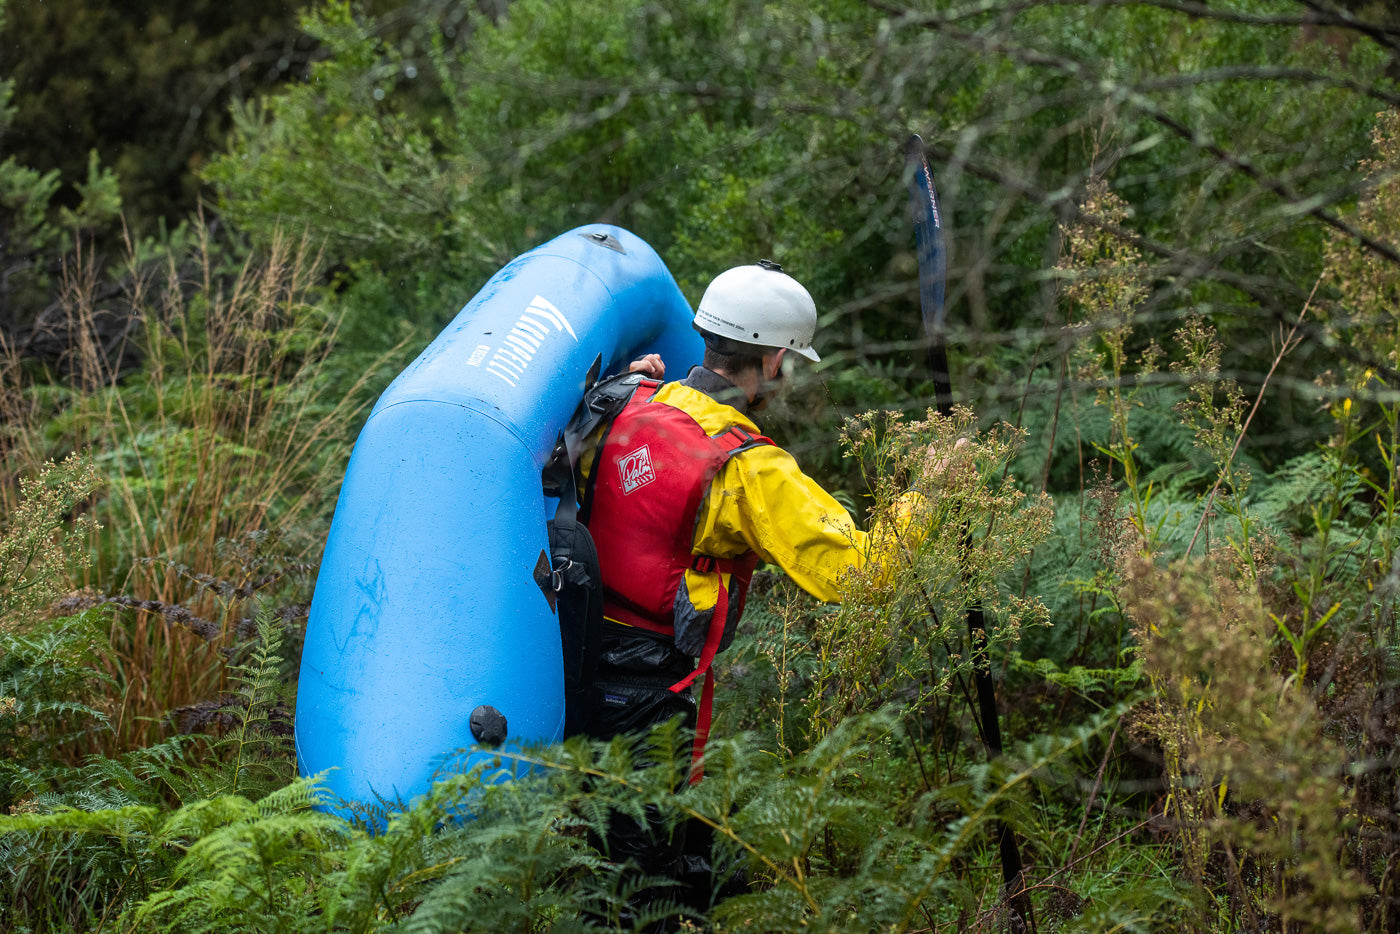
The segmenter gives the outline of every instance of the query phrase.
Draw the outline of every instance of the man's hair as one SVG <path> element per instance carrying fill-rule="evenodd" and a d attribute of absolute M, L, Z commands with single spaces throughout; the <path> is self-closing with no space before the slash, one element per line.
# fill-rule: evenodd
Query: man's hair
<path fill-rule="evenodd" d="M 723 349 L 707 339 L 702 364 L 706 369 L 723 371 L 730 374 L 737 374 L 750 370 L 761 371 L 764 348 L 741 345 L 730 342 Z"/>

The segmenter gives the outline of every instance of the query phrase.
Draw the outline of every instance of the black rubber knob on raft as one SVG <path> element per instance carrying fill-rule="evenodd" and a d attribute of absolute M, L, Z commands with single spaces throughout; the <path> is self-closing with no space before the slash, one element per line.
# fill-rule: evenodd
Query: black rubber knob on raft
<path fill-rule="evenodd" d="M 473 735 L 483 745 L 499 746 L 507 737 L 507 722 L 505 716 L 492 706 L 486 705 L 480 705 L 470 715 L 470 728 Z"/>

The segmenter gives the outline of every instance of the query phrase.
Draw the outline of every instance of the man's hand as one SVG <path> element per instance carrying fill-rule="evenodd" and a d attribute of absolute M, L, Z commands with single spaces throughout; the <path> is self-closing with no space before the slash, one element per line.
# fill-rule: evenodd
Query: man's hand
<path fill-rule="evenodd" d="M 658 353 L 650 353 L 633 361 L 629 364 L 628 371 L 632 373 L 641 373 L 652 379 L 664 379 L 665 365 Z"/>
<path fill-rule="evenodd" d="M 967 438 L 960 437 L 955 442 L 951 453 L 944 454 L 938 443 L 929 444 L 926 455 L 928 465 L 926 475 L 931 478 L 942 478 L 946 480 L 953 480 L 972 469 L 972 465 L 964 450 L 970 443 Z"/>

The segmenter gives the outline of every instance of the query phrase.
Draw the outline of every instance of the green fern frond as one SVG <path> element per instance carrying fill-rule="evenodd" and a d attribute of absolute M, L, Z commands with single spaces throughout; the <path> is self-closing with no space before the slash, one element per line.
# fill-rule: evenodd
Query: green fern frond
<path fill-rule="evenodd" d="M 1028 660 L 1019 652 L 1009 653 L 1008 660 L 1012 670 L 1032 675 L 1037 678 L 1085 697 L 1105 696 L 1119 698 L 1142 685 L 1144 677 L 1141 661 L 1137 659 L 1122 668 L 1094 668 L 1076 665 L 1063 669 L 1050 659 L 1044 658 Z"/>
<path fill-rule="evenodd" d="M 1270 482 L 1261 486 L 1254 495 L 1254 506 L 1263 517 L 1294 531 L 1310 531 L 1309 505 L 1331 498 L 1335 465 L 1323 451 L 1312 451 L 1291 459 L 1270 477 Z"/>
<path fill-rule="evenodd" d="M 21 798 L 52 786 L 68 767 L 54 754 L 96 732 L 111 728 L 108 715 L 88 702 L 110 678 L 99 671 L 98 656 L 105 641 L 102 631 L 107 619 L 101 612 L 92 611 L 75 616 L 58 618 L 35 624 L 23 633 L 0 630 L 0 807 L 9 806 Z"/>
<path fill-rule="evenodd" d="M 282 683 L 280 648 L 284 637 L 276 615 L 266 606 L 260 607 L 256 616 L 257 636 L 247 662 L 231 667 L 231 677 L 242 708 L 237 723 L 221 745 L 229 750 L 231 759 L 224 793 L 257 795 L 285 783 L 291 774 L 288 736 L 273 733 L 270 713 L 286 693 Z"/>
<path fill-rule="evenodd" d="M 343 846 L 356 835 L 343 820 L 314 809 L 321 799 L 316 784 L 299 780 L 254 802 L 231 795 L 193 803 L 173 813 L 160 830 L 161 843 L 178 846 L 190 841 L 172 875 L 173 888 L 155 893 L 132 909 L 131 922 L 175 931 L 240 930 L 293 931 L 303 929 L 307 918 L 316 912 L 315 885 L 337 866 Z"/>

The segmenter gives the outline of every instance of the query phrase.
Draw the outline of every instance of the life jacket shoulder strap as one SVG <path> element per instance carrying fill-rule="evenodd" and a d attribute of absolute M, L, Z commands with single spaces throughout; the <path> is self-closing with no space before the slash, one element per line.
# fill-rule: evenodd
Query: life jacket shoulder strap
<path fill-rule="evenodd" d="M 731 425 L 722 432 L 711 437 L 726 452 L 725 461 L 743 451 L 756 447 L 776 444 L 771 439 L 761 434 L 753 434 L 738 425 Z"/>
<path fill-rule="evenodd" d="M 623 372 L 590 385 L 559 437 L 541 475 L 546 496 L 559 497 L 561 509 L 571 516 L 577 512 L 581 497 L 577 495 L 584 487 L 577 482 L 578 460 L 584 448 L 584 441 L 600 424 L 609 423 L 624 409 L 637 392 L 645 392 L 644 398 L 650 399 L 661 386 L 661 382 L 645 377 L 638 372 Z M 581 519 L 587 522 L 587 509 Z"/>
<path fill-rule="evenodd" d="M 566 427 L 564 433 L 571 460 L 576 463 L 583 441 L 602 423 L 612 421 L 631 401 L 649 401 L 661 386 L 661 382 L 636 373 L 624 373 L 602 380 L 587 390 L 578 409 Z"/>

